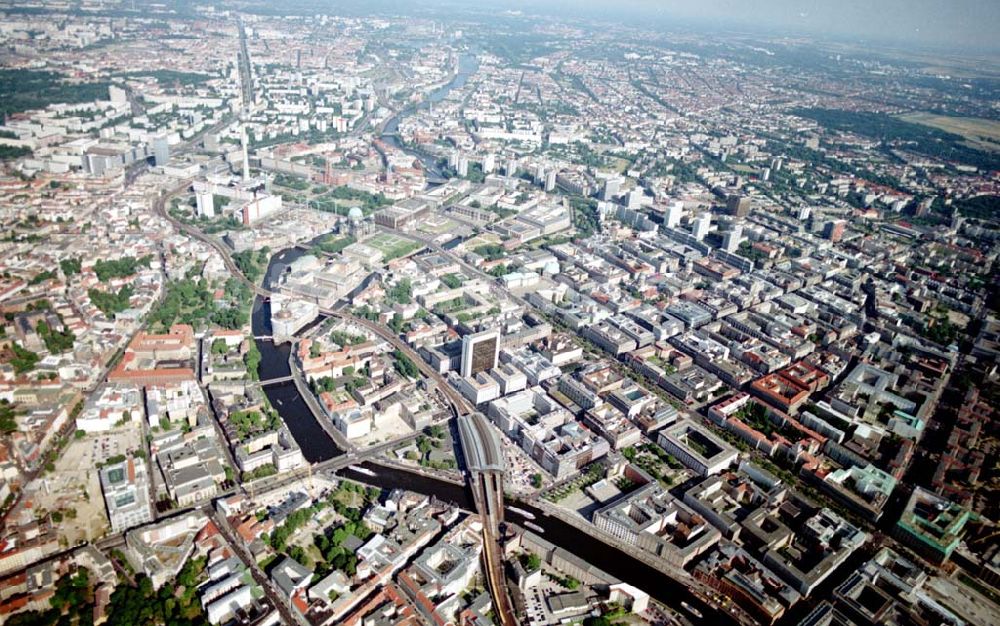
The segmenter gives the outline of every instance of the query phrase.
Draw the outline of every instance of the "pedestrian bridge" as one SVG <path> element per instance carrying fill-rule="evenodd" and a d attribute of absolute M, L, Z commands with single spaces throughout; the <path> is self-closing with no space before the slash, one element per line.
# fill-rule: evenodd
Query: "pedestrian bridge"
<path fill-rule="evenodd" d="M 291 375 L 286 376 L 273 378 L 256 382 L 256 385 L 263 387 L 281 384 L 293 381 L 295 378 Z"/>

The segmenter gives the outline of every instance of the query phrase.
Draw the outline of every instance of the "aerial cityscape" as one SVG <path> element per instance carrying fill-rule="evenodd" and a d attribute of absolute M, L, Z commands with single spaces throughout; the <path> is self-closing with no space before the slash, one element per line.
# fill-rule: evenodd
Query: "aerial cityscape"
<path fill-rule="evenodd" d="M 866 24 L 829 21 L 829 33 L 691 17 L 699 2 L 599 3 L 444 0 L 0 0 L 0 625 L 578 626 L 994 626 L 1000 623 L 1000 74 L 1000 10 L 981 0 L 960 0 L 939 19 L 919 0 L 895 27 L 880 23 L 898 0 L 844 1 L 845 16 L 874 7 Z M 804 12 L 792 17 L 824 30 L 823 19 Z M 962 7 L 987 6 L 973 17 L 955 15 Z M 761 0 L 755 11 L 796 3 Z"/>

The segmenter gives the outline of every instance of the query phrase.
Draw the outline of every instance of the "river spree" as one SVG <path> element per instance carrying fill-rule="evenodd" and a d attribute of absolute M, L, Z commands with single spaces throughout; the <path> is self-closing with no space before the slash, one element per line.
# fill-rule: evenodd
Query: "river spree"
<path fill-rule="evenodd" d="M 702 623 L 716 625 L 735 623 L 729 615 L 717 611 L 702 602 L 684 585 L 624 552 L 595 539 L 572 525 L 547 515 L 533 506 L 519 502 L 515 506 L 535 516 L 530 521 L 544 530 L 540 536 L 616 577 L 641 589 L 668 606 L 677 607 L 682 599 L 705 615 Z M 357 481 L 386 489 L 397 488 L 428 495 L 470 511 L 475 509 L 468 488 L 419 474 L 366 462 L 362 467 L 375 475 L 345 469 L 338 474 Z M 507 520 L 522 525 L 528 518 L 507 508 L 504 514 Z"/>
<path fill-rule="evenodd" d="M 264 387 L 264 392 L 287 426 L 301 449 L 306 460 L 311 463 L 326 461 L 343 453 L 316 420 L 292 381 L 281 384 Z M 261 380 L 285 377 L 291 374 L 288 361 L 292 344 L 286 343 L 277 346 L 271 339 L 256 339 L 256 345 L 261 354 L 259 374 Z M 255 300 L 252 312 L 252 329 L 255 337 L 271 336 L 270 315 L 270 303 L 259 296 Z M 264 284 L 270 289 L 285 266 L 305 253 L 300 249 L 292 248 L 274 255 L 270 262 Z"/>
<path fill-rule="evenodd" d="M 381 139 L 384 143 L 402 151 L 420 160 L 429 177 L 437 179 L 443 178 L 436 157 L 425 152 L 405 146 L 400 140 L 397 134 L 400 122 L 406 117 L 412 115 L 421 108 L 425 108 L 433 103 L 442 101 L 452 90 L 463 87 L 471 76 L 478 70 L 479 65 L 477 57 L 471 54 L 461 54 L 459 58 L 458 71 L 452 80 L 430 93 L 422 102 L 404 109 L 391 118 L 385 125 Z"/>

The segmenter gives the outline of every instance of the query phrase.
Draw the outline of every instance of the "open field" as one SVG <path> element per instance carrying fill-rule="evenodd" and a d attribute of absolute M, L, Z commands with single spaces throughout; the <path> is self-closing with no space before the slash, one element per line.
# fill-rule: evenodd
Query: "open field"
<path fill-rule="evenodd" d="M 965 138 L 965 143 L 973 148 L 992 151 L 1000 151 L 1000 122 L 977 118 L 956 117 L 940 115 L 929 113 L 914 113 L 898 116 L 905 121 L 920 124 L 959 135 Z"/>
<path fill-rule="evenodd" d="M 404 256 L 420 248 L 421 244 L 409 240 L 389 233 L 384 233 L 375 236 L 371 239 L 366 241 L 367 244 L 383 252 L 386 261 Z"/>
<path fill-rule="evenodd" d="M 107 432 L 86 435 L 69 443 L 62 455 L 55 461 L 53 471 L 48 472 L 43 478 L 29 485 L 25 491 L 35 510 L 57 512 L 63 517 L 56 525 L 61 545 L 73 545 L 81 541 L 92 541 L 104 535 L 109 529 L 97 466 L 116 456 L 142 448 L 142 431 L 134 424 L 127 424 Z"/>

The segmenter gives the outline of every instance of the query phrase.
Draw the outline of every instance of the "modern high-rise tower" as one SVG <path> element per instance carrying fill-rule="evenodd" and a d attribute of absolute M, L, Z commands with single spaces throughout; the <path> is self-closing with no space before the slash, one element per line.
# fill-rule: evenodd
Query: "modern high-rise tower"
<path fill-rule="evenodd" d="M 684 207 L 683 202 L 675 201 L 666 209 L 664 223 L 669 228 L 674 228 L 678 226 L 683 215 Z"/>
<path fill-rule="evenodd" d="M 693 222 L 692 235 L 699 241 L 703 240 L 708 234 L 711 224 L 711 214 L 707 212 L 702 214 Z"/>
<path fill-rule="evenodd" d="M 152 144 L 154 160 L 156 166 L 163 166 L 168 163 L 170 156 L 168 138 L 165 136 L 159 136 L 154 138 Z"/>
<path fill-rule="evenodd" d="M 739 194 L 730 194 L 727 198 L 727 209 L 730 215 L 741 217 L 744 217 L 749 214 L 750 208 L 750 198 Z"/>
<path fill-rule="evenodd" d="M 482 332 L 463 336 L 462 349 L 461 373 L 463 377 L 473 376 L 477 373 L 490 370 L 496 367 L 498 361 L 499 347 L 499 332 L 495 330 L 488 330 Z"/>

